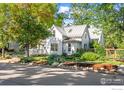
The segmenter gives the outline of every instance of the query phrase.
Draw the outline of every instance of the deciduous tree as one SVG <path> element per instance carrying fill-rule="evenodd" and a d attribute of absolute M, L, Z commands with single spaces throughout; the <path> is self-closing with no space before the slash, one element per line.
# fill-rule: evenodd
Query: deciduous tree
<path fill-rule="evenodd" d="M 73 16 L 75 21 L 75 24 L 86 24 L 93 25 L 99 28 L 101 28 L 104 34 L 105 40 L 105 46 L 108 47 L 119 47 L 122 42 L 123 44 L 124 40 L 124 27 L 123 29 L 124 25 L 124 4 L 110 4 L 101 3 L 97 4 L 73 4 L 72 8 L 73 12 Z"/>

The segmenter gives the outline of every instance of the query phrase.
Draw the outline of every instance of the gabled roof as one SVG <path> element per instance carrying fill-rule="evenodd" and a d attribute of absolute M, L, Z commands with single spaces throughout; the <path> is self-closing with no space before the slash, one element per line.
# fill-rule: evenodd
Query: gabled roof
<path fill-rule="evenodd" d="M 54 25 L 51 27 L 55 27 L 58 31 L 62 33 L 62 35 L 70 38 L 77 37 L 82 37 L 83 33 L 84 33 L 86 28 L 87 28 L 87 25 L 72 25 L 64 27 L 61 27 Z M 93 26 L 91 26 L 87 29 L 89 30 L 89 35 L 90 39 L 99 39 L 102 33 L 101 29 L 99 29 Z"/>
<path fill-rule="evenodd" d="M 53 25 L 52 28 L 55 27 L 58 31 L 62 33 L 62 35 L 70 38 L 77 37 L 82 37 L 83 34 L 87 26 L 88 25 L 74 25 L 63 27 L 59 27 L 55 25 Z"/>
<path fill-rule="evenodd" d="M 83 34 L 87 26 L 88 25 L 72 25 L 70 26 L 64 27 L 65 32 L 68 38 L 69 37 L 82 37 Z"/>
<path fill-rule="evenodd" d="M 66 34 L 63 28 L 59 27 L 55 25 L 54 26 L 55 28 L 62 33 L 62 35 L 66 36 Z"/>

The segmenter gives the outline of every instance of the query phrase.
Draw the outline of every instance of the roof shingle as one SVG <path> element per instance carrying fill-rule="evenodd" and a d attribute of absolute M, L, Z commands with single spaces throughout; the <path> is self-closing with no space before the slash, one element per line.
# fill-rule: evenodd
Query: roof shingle
<path fill-rule="evenodd" d="M 88 25 L 71 25 L 73 26 L 64 27 L 65 32 L 68 37 L 81 37 L 83 34 L 87 26 Z"/>

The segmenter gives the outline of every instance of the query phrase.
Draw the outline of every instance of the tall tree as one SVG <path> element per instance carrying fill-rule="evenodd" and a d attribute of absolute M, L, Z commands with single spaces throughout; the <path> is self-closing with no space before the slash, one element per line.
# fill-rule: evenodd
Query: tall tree
<path fill-rule="evenodd" d="M 49 31 L 48 33 L 48 28 L 53 24 L 54 20 L 54 15 L 56 11 L 56 5 L 54 4 L 14 4 L 12 5 L 11 6 L 11 12 L 13 21 L 15 24 L 16 25 L 11 27 L 15 30 L 13 30 L 15 34 L 16 36 L 17 34 L 17 39 L 20 44 L 25 47 L 27 56 L 29 56 L 29 47 L 33 45 L 37 45 L 40 40 L 44 39 L 50 35 Z"/>
<path fill-rule="evenodd" d="M 2 48 L 2 57 L 5 57 L 5 47 L 7 46 L 8 42 L 10 42 L 13 38 L 14 40 L 14 36 L 11 32 L 10 26 L 11 22 L 10 14 L 9 9 L 9 5 L 5 4 L 0 4 L 0 48 Z"/>
<path fill-rule="evenodd" d="M 124 21 L 124 17 L 123 4 L 108 4 L 102 3 L 104 4 L 99 3 L 101 4 L 73 4 L 72 7 L 73 12 L 73 16 L 75 20 L 75 24 L 86 24 L 93 25 L 102 29 L 104 34 L 105 39 L 105 43 L 106 47 L 119 47 L 120 44 L 124 42 L 123 39 L 124 41 L 124 31 L 123 27 Z"/>

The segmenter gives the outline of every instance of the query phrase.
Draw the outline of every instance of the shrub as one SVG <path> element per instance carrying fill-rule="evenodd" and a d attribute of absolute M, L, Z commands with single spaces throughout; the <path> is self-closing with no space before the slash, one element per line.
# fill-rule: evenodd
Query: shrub
<path fill-rule="evenodd" d="M 31 57 L 23 57 L 21 60 L 22 63 L 28 63 L 33 61 L 33 58 Z"/>
<path fill-rule="evenodd" d="M 59 55 L 55 54 L 51 54 L 53 55 L 49 55 L 48 58 L 48 64 L 51 65 L 55 62 L 58 63 L 59 63 L 63 62 L 63 58 Z"/>
<path fill-rule="evenodd" d="M 77 51 L 77 52 L 72 55 L 72 56 L 77 57 L 81 56 L 82 53 L 79 51 Z"/>
<path fill-rule="evenodd" d="M 95 53 L 96 53 L 100 56 L 99 59 L 100 60 L 105 60 L 105 48 L 98 43 L 97 41 L 93 41 L 92 44 L 93 48 L 95 48 Z"/>
<path fill-rule="evenodd" d="M 82 53 L 81 60 L 88 61 L 94 61 L 98 59 L 99 58 L 98 54 L 91 52 L 85 52 L 83 55 Z"/>
<path fill-rule="evenodd" d="M 74 56 L 70 55 L 65 56 L 61 57 L 63 58 L 63 61 L 73 61 L 74 60 Z"/>
<path fill-rule="evenodd" d="M 104 47 L 100 46 L 99 45 L 96 49 L 96 53 L 101 56 L 103 56 L 101 57 L 105 56 L 105 51 Z"/>
<path fill-rule="evenodd" d="M 120 43 L 122 44 L 118 44 L 118 48 L 124 49 L 124 42 Z"/>
<path fill-rule="evenodd" d="M 65 57 L 67 56 L 67 53 L 63 53 L 62 56 Z"/>
<path fill-rule="evenodd" d="M 85 52 L 87 51 L 83 49 L 77 49 L 76 53 L 72 54 L 76 57 L 79 57 Z"/>

